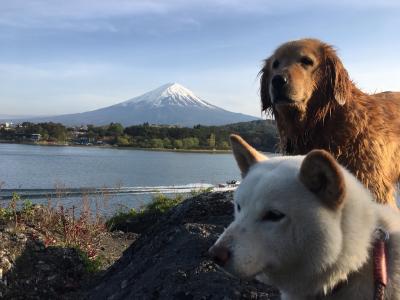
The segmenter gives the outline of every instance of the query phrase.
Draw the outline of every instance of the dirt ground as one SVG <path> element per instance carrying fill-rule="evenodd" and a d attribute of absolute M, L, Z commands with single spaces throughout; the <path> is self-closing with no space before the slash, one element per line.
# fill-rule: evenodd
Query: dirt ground
<path fill-rule="evenodd" d="M 247 282 L 231 277 L 216 268 L 215 264 L 211 262 L 207 254 L 208 249 L 231 221 L 233 212 L 232 199 L 232 193 L 211 193 L 203 194 L 185 201 L 165 214 L 160 220 L 146 231 L 126 250 L 124 254 L 92 288 L 84 295 L 89 299 L 226 299 L 278 299 L 279 293 L 272 288 L 255 281 Z"/>
<path fill-rule="evenodd" d="M 121 257 L 122 253 L 136 238 L 136 234 L 120 232 L 105 233 L 100 236 L 97 250 L 101 258 L 101 266 L 97 266 L 100 272 L 92 273 L 91 266 L 77 249 L 57 246 L 46 246 L 44 239 L 40 232 L 29 226 L 20 226 L 16 231 L 11 224 L 0 224 L 0 299 L 82 299 L 81 290 L 86 289 L 88 284 L 102 275 L 102 271 L 106 269 Z"/>
<path fill-rule="evenodd" d="M 205 193 L 186 200 L 166 213 L 160 219 L 141 220 L 140 224 L 133 222 L 121 227 L 126 231 L 103 232 L 98 238 L 96 251 L 101 259 L 100 272 L 91 273 L 91 266 L 76 248 L 48 246 L 38 231 L 28 226 L 20 227 L 16 232 L 10 224 L 0 224 L 0 299 L 139 299 L 175 299 L 179 300 L 194 299 L 279 299 L 279 293 L 272 288 L 255 281 L 247 282 L 229 276 L 217 268 L 207 255 L 208 249 L 232 220 L 233 209 L 231 192 L 224 193 Z"/>

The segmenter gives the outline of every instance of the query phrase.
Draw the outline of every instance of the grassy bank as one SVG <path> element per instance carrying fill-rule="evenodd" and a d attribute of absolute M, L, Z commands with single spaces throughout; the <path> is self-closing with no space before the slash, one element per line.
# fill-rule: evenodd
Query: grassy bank
<path fill-rule="evenodd" d="M 121 210 L 108 220 L 97 211 L 90 210 L 90 200 L 84 196 L 79 207 L 67 208 L 57 203 L 57 199 L 49 199 L 48 205 L 35 205 L 27 199 L 23 199 L 17 194 L 13 194 L 12 199 L 0 207 L 0 298 L 12 299 L 33 298 L 44 299 L 67 298 L 81 291 L 86 285 L 99 276 L 118 259 L 129 245 L 136 240 L 139 234 L 157 221 L 160 216 L 176 205 L 183 201 L 183 196 L 169 197 L 162 195 L 156 195 L 151 203 L 138 210 L 129 209 Z M 132 231 L 126 230 L 126 224 L 130 224 Z"/>
<path fill-rule="evenodd" d="M 90 208 L 90 201 L 88 196 L 83 195 L 80 207 L 73 207 L 67 208 L 49 199 L 47 205 L 39 205 L 33 204 L 29 199 L 23 199 L 16 193 L 14 193 L 11 200 L 0 207 L 0 223 L 14 232 L 21 232 L 28 226 L 34 228 L 41 233 L 45 247 L 51 246 L 72 247 L 78 249 L 90 259 L 94 259 L 98 258 L 98 252 L 95 250 L 98 243 L 98 237 L 107 232 L 114 230 L 124 223 L 130 220 L 137 222 L 141 222 L 150 218 L 156 219 L 171 208 L 182 202 L 184 199 L 183 195 L 176 195 L 172 197 L 161 194 L 155 195 L 150 203 L 144 206 L 138 210 L 126 208 L 122 208 L 109 218 L 105 218 L 100 212 L 99 207 L 101 205 L 96 203 L 96 211 L 93 212 Z M 104 202 L 109 201 L 104 195 Z M 192 195 L 199 193 L 194 191 Z M 204 192 L 209 190 L 205 190 L 200 192 Z"/>
<path fill-rule="evenodd" d="M 107 220 L 106 225 L 109 230 L 120 230 L 129 231 L 133 232 L 140 233 L 154 222 L 163 214 L 173 207 L 181 203 L 184 199 L 182 195 L 177 195 L 174 197 L 169 197 L 162 194 L 154 196 L 152 202 L 151 202 L 139 210 L 131 209 L 126 210 L 122 210 L 118 212 L 113 216 Z"/>

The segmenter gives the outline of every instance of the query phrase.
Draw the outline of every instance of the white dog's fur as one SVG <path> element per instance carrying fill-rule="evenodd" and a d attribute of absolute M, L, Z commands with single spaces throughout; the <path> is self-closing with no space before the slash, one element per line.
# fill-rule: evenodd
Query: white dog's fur
<path fill-rule="evenodd" d="M 243 278 L 256 278 L 263 282 L 277 287 L 281 291 L 282 299 L 373 299 L 374 284 L 372 256 L 372 249 L 376 236 L 376 228 L 384 228 L 391 236 L 387 243 L 388 281 L 385 299 L 400 299 L 400 214 L 388 207 L 375 203 L 370 193 L 352 174 L 342 167 L 324 150 L 316 150 L 305 156 L 281 156 L 268 159 L 251 147 L 238 136 L 232 135 L 231 142 L 234 154 L 244 178 L 234 195 L 235 211 L 234 220 L 210 250 L 211 255 L 226 250 L 223 266 L 225 270 L 234 275 Z M 332 292 L 338 286 L 337 291 Z"/>

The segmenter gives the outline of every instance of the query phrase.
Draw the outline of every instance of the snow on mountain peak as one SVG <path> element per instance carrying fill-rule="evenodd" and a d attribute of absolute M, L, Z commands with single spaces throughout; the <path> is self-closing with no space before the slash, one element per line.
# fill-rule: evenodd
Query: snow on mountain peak
<path fill-rule="evenodd" d="M 126 101 L 118 105 L 127 106 L 134 104 L 147 105 L 153 107 L 174 106 L 189 107 L 187 106 L 212 109 L 217 109 L 217 107 L 203 100 L 196 96 L 193 92 L 181 85 L 177 83 L 168 83 L 142 95 Z"/>
<path fill-rule="evenodd" d="M 173 84 L 166 85 L 168 86 L 164 91 L 162 94 L 162 96 L 177 96 L 182 95 L 195 98 L 197 97 L 189 90 L 181 85 L 177 83 L 173 83 Z"/>

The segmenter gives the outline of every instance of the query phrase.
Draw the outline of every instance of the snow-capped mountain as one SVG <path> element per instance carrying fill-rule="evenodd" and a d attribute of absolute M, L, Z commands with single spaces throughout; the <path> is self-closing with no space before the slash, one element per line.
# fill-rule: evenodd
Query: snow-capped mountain
<path fill-rule="evenodd" d="M 169 105 L 185 107 L 190 106 L 194 107 L 214 109 L 218 109 L 217 107 L 203 100 L 196 96 L 193 92 L 181 85 L 177 83 L 169 83 L 142 95 L 126 101 L 119 104 L 118 105 L 126 107 L 130 105 L 136 105 L 140 104 L 155 108 L 169 106 Z"/>
<path fill-rule="evenodd" d="M 252 116 L 230 112 L 209 103 L 195 95 L 193 92 L 179 84 L 175 83 L 169 83 L 142 95 L 128 100 L 115 105 L 91 111 L 82 113 L 63 115 L 51 117 L 30 119 L 33 122 L 46 122 L 50 121 L 62 123 L 66 125 L 79 125 L 83 124 L 104 125 L 114 122 L 118 122 L 125 126 L 140 124 L 147 122 L 151 124 L 163 124 L 187 126 L 193 126 L 198 124 L 207 125 L 220 125 L 232 123 L 256 120 L 257 118 Z"/>

